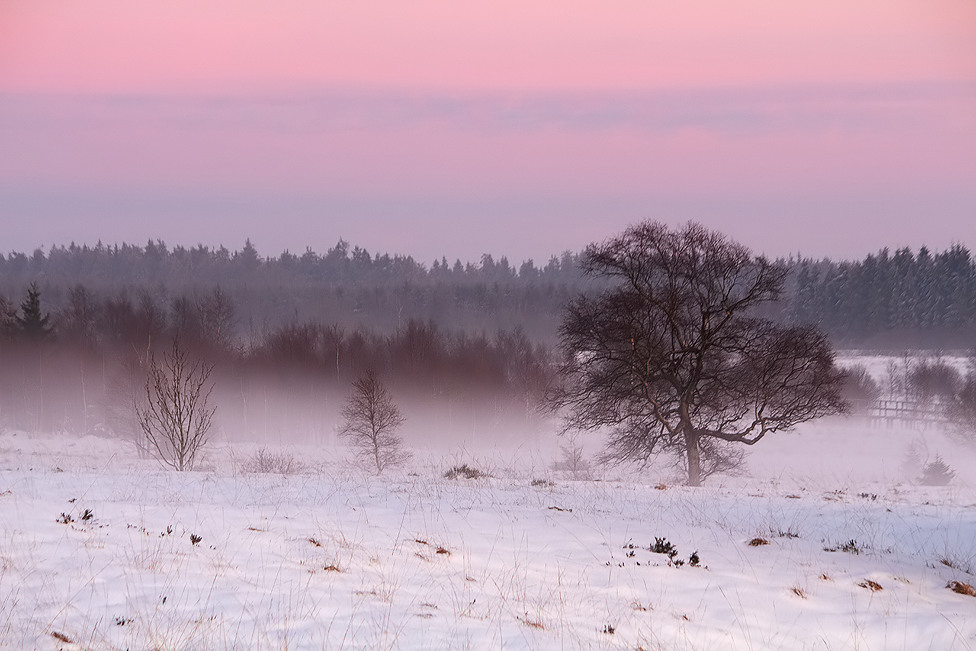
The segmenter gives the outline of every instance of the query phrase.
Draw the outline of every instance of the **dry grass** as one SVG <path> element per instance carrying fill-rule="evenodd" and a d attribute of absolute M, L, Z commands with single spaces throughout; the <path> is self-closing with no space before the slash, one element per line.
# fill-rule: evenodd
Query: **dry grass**
<path fill-rule="evenodd" d="M 307 465 L 295 458 L 293 454 L 286 452 L 274 452 L 263 446 L 240 465 L 241 472 L 249 474 L 272 474 L 291 475 L 303 472 L 307 469 Z"/>
<path fill-rule="evenodd" d="M 540 630 L 547 630 L 544 624 L 540 619 L 531 618 L 526 612 L 526 616 L 518 616 L 517 620 L 526 626 Z"/>
<path fill-rule="evenodd" d="M 443 474 L 444 478 L 451 479 L 457 479 L 461 478 L 468 479 L 479 479 L 489 477 L 489 474 L 469 465 L 466 462 L 452 467 Z"/>
<path fill-rule="evenodd" d="M 967 583 L 958 581 L 950 581 L 946 587 L 959 594 L 976 597 L 976 589 L 971 585 Z"/>
<path fill-rule="evenodd" d="M 50 634 L 52 638 L 53 638 L 63 643 L 68 644 L 73 644 L 73 640 L 64 634 L 57 631 L 52 631 Z"/>

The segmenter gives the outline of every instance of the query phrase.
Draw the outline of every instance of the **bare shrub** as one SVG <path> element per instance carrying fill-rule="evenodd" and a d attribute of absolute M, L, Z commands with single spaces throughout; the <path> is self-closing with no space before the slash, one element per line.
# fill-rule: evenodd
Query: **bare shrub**
<path fill-rule="evenodd" d="M 291 454 L 283 452 L 276 453 L 262 447 L 242 463 L 241 468 L 242 472 L 260 474 L 276 474 L 289 475 L 299 473 L 306 469 L 307 465 L 298 460 Z"/>
<path fill-rule="evenodd" d="M 852 539 L 844 543 L 833 545 L 827 545 L 822 549 L 827 552 L 835 552 L 840 551 L 853 554 L 858 555 L 864 550 L 863 546 L 859 544 L 856 540 Z"/>
<path fill-rule="evenodd" d="M 160 462 L 179 471 L 190 470 L 209 440 L 215 408 L 208 405 L 213 386 L 211 379 L 213 366 L 200 361 L 192 362 L 187 352 L 181 347 L 178 339 L 174 339 L 170 352 L 163 354 L 162 361 L 158 361 L 153 353 L 150 357 L 149 371 L 145 386 L 146 396 L 145 404 L 136 406 L 138 421 L 151 450 Z"/>
<path fill-rule="evenodd" d="M 965 573 L 970 575 L 974 574 L 972 562 L 972 557 L 968 558 L 955 554 L 946 553 L 938 559 L 941 564 L 945 566 Z"/>
<path fill-rule="evenodd" d="M 870 406 L 881 397 L 881 388 L 879 384 L 870 374 L 864 365 L 858 364 L 842 369 L 842 377 L 841 396 L 851 405 L 852 413 L 859 414 L 868 413 Z"/>
<path fill-rule="evenodd" d="M 478 469 L 468 465 L 466 462 L 452 467 L 444 473 L 444 477 L 448 479 L 456 479 L 460 478 L 471 479 L 478 479 L 488 477 L 488 474 Z"/>
<path fill-rule="evenodd" d="M 574 479 L 585 479 L 590 477 L 591 471 L 591 467 L 589 462 L 584 455 L 584 449 L 576 432 L 567 434 L 567 440 L 566 444 L 560 446 L 560 460 L 553 464 L 553 470 L 569 472 Z"/>
<path fill-rule="evenodd" d="M 908 388 L 914 398 L 920 401 L 937 401 L 943 403 L 951 401 L 961 388 L 963 383 L 961 374 L 951 365 L 942 359 L 923 360 L 915 363 L 907 374 L 907 382 Z"/>

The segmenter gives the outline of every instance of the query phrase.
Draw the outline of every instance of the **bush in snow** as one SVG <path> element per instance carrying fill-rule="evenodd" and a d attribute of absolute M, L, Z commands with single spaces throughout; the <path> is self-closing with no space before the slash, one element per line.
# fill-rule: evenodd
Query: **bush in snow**
<path fill-rule="evenodd" d="M 465 463 L 454 466 L 444 473 L 444 477 L 448 479 L 456 479 L 460 478 L 471 479 L 478 479 L 489 476 L 488 474 L 476 468 L 470 466 L 466 463 Z"/>
<path fill-rule="evenodd" d="M 922 474 L 918 481 L 925 486 L 945 486 L 949 484 L 955 476 L 955 472 L 945 463 L 941 457 L 937 455 L 934 461 L 925 465 L 922 470 Z"/>
<path fill-rule="evenodd" d="M 263 473 L 288 475 L 301 472 L 307 468 L 305 464 L 298 460 L 292 455 L 284 452 L 276 453 L 262 447 L 253 455 L 244 461 L 240 469 L 246 473 Z"/>

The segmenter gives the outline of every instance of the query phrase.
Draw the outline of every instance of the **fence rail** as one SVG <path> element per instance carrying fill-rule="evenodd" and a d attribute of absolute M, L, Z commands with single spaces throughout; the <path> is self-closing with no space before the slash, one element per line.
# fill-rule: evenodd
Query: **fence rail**
<path fill-rule="evenodd" d="M 881 427 L 909 426 L 918 429 L 925 429 L 931 427 L 942 426 L 950 422 L 945 413 L 944 406 L 936 402 L 924 402 L 905 400 L 879 400 L 870 402 L 864 401 L 856 402 L 852 405 L 855 416 L 859 416 L 868 420 L 872 426 Z"/>

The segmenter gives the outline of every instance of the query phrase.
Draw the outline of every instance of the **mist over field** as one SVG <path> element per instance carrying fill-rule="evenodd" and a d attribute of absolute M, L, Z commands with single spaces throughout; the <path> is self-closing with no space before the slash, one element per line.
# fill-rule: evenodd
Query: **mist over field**
<path fill-rule="evenodd" d="M 592 295 L 608 287 L 606 279 L 581 274 L 578 253 L 567 252 L 542 264 L 484 256 L 477 263 L 439 260 L 429 267 L 404 254 L 374 253 L 342 241 L 322 254 L 261 256 L 249 242 L 241 249 L 172 246 L 152 240 L 145 245 L 55 247 L 29 255 L 14 252 L 0 256 L 0 352 L 7 361 L 0 370 L 0 422 L 7 428 L 39 432 L 65 431 L 131 437 L 138 428 L 132 418 L 152 357 L 161 357 L 174 339 L 214 368 L 217 427 L 228 440 L 333 440 L 352 382 L 368 369 L 378 370 L 409 414 L 404 432 L 419 441 L 516 439 L 553 428 L 545 397 L 557 379 L 559 329 L 566 305 L 578 295 Z M 873 395 L 850 384 L 848 398 L 914 399 L 907 375 L 913 362 L 948 353 L 963 359 L 976 339 L 976 264 L 964 246 L 942 251 L 882 251 L 859 261 L 785 259 L 777 262 L 787 270 L 784 291 L 777 299 L 756 307 L 758 314 L 782 324 L 815 323 L 828 333 L 835 349 L 875 351 L 868 372 L 879 385 Z M 939 388 L 949 393 L 960 391 L 969 370 L 958 361 L 956 385 Z M 23 321 L 30 290 L 36 292 L 34 322 Z M 945 404 L 948 397 L 925 394 L 924 398 Z M 888 364 L 908 369 L 899 376 Z"/>
<path fill-rule="evenodd" d="M 0 649 L 63 651 L 299 649 L 966 650 L 976 648 L 976 88 L 976 5 L 967 0 L 890 3 L 883 0 L 528 2 L 177 0 L 89 0 L 83 3 L 0 2 Z"/>
<path fill-rule="evenodd" d="M 972 295 L 976 277 L 967 251 L 897 253 L 917 271 L 907 286 L 895 266 L 866 280 L 859 270 L 889 259 L 884 252 L 859 264 L 783 260 L 787 291 L 758 313 L 786 327 L 813 314 L 845 348 L 834 357 L 850 412 L 770 434 L 755 445 L 719 449 L 734 463 L 688 488 L 685 458 L 671 450 L 609 464 L 606 431 L 564 431 L 563 415 L 549 403 L 562 359 L 558 329 L 570 300 L 608 290 L 609 282 L 581 276 L 576 253 L 516 268 L 504 258 L 426 267 L 405 256 L 372 255 L 343 243 L 321 256 L 263 258 L 247 251 L 188 250 L 151 241 L 148 246 L 54 248 L 47 254 L 4 256 L 4 336 L 0 341 L 0 517 L 6 523 L 0 545 L 0 647 L 45 649 L 516 648 L 699 649 L 970 648 L 976 641 L 970 591 L 976 569 L 976 450 L 966 404 L 976 377 L 967 351 L 923 348 L 931 341 L 972 342 L 973 304 L 940 300 L 939 295 Z M 187 356 L 185 370 L 211 368 L 213 426 L 182 472 L 144 427 L 153 395 L 152 373 L 175 355 L 174 341 Z M 347 437 L 350 401 L 365 372 L 374 371 L 403 423 L 390 432 L 399 446 L 379 473 L 361 439 Z M 899 299 L 851 311 L 827 295 L 841 273 L 852 297 L 861 282 L 901 286 Z"/>

